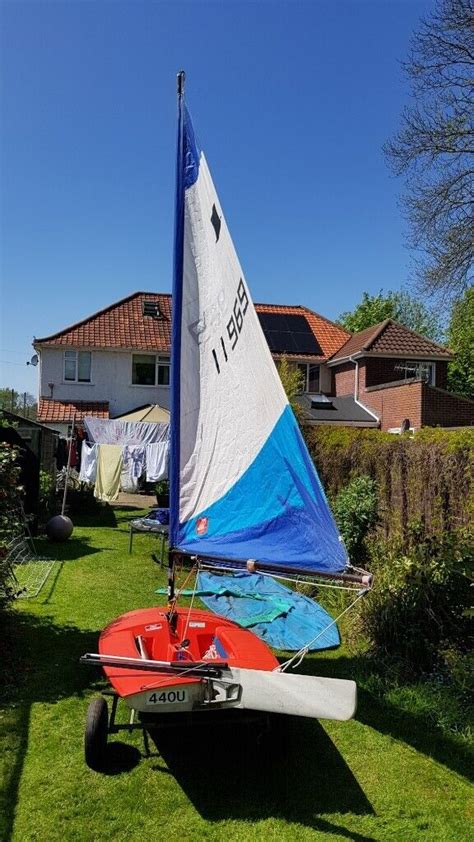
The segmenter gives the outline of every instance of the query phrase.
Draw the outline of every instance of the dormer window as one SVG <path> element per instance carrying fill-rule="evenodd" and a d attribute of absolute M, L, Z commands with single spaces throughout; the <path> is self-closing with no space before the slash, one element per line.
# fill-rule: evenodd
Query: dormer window
<path fill-rule="evenodd" d="M 158 302 L 150 300 L 144 300 L 142 304 L 142 310 L 143 316 L 147 316 L 156 319 L 162 319 L 162 314 L 160 310 Z"/>
<path fill-rule="evenodd" d="M 66 350 L 64 353 L 64 379 L 66 382 L 87 383 L 91 383 L 91 352 L 87 351 Z"/>

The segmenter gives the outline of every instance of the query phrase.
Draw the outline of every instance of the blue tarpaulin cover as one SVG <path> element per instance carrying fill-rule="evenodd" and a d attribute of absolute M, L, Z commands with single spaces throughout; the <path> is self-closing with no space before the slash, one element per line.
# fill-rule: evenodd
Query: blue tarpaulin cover
<path fill-rule="evenodd" d="M 288 651 L 299 650 L 325 629 L 327 629 L 309 649 L 313 651 L 337 647 L 340 643 L 340 636 L 336 625 L 326 628 L 332 622 L 331 616 L 320 606 L 309 598 L 293 591 L 271 578 L 257 574 L 239 573 L 232 575 L 218 575 L 213 573 L 200 571 L 198 575 L 197 589 L 195 593 L 210 610 L 249 629 L 273 648 Z M 182 594 L 192 595 L 193 591 L 186 591 Z"/>

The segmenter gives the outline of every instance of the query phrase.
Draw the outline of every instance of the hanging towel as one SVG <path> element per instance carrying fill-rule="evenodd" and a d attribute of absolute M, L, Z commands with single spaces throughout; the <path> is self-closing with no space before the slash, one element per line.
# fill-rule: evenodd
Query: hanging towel
<path fill-rule="evenodd" d="M 168 466 L 169 442 L 152 443 L 146 446 L 146 478 L 148 482 L 155 482 L 168 477 Z"/>
<path fill-rule="evenodd" d="M 138 487 L 138 482 L 141 476 L 145 472 L 146 458 L 146 450 L 144 446 L 140 446 L 126 445 L 123 449 L 123 462 L 121 474 L 121 488 L 123 491 L 136 492 Z"/>
<path fill-rule="evenodd" d="M 79 479 L 82 482 L 95 483 L 97 471 L 97 451 L 98 445 L 94 444 L 91 445 L 84 441 L 82 442 L 81 459 L 81 465 Z"/>
<path fill-rule="evenodd" d="M 120 488 L 120 480 L 122 465 L 122 453 L 123 449 L 121 445 L 112 445 L 107 444 L 98 446 L 97 470 L 96 483 L 94 493 L 95 497 L 103 501 L 111 502 L 117 499 Z"/>

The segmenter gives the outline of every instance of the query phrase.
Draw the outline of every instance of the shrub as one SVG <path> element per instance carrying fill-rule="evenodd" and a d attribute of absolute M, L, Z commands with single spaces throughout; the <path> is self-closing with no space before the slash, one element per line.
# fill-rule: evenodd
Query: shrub
<path fill-rule="evenodd" d="M 20 518 L 20 507 L 22 490 L 19 486 L 20 468 L 17 463 L 18 451 L 14 446 L 5 442 L 0 442 L 0 609 L 15 597 L 15 590 L 7 555 L 8 551 L 8 545 L 14 535 L 22 528 Z"/>
<path fill-rule="evenodd" d="M 38 509 L 39 519 L 41 523 L 45 523 L 56 513 L 56 483 L 55 479 L 50 473 L 40 470 L 39 485 L 39 494 Z"/>
<path fill-rule="evenodd" d="M 350 558 L 354 562 L 360 562 L 366 557 L 365 540 L 368 532 L 375 523 L 377 510 L 377 490 L 375 481 L 368 476 L 361 476 L 353 479 L 337 495 L 332 505 L 332 509 Z"/>
<path fill-rule="evenodd" d="M 97 515 L 104 505 L 100 503 L 94 495 L 94 487 L 85 485 L 81 488 L 73 488 L 67 491 L 67 504 L 66 509 L 68 515 Z"/>
<path fill-rule="evenodd" d="M 303 390 L 304 380 L 304 376 L 294 363 L 290 363 L 285 355 L 278 362 L 277 367 L 278 373 L 289 402 L 298 421 L 301 422 L 302 418 L 302 408 L 296 398 Z"/>
<path fill-rule="evenodd" d="M 373 541 L 369 566 L 375 577 L 374 590 L 361 605 L 362 624 L 374 654 L 401 662 L 404 671 L 413 674 L 428 673 L 449 666 L 446 652 L 457 653 L 458 672 L 461 676 L 463 663 L 458 660 L 467 650 L 472 621 L 468 611 L 470 600 L 471 569 L 473 554 L 472 540 L 467 533 L 447 533 L 442 538 L 420 539 L 420 524 L 414 524 L 410 529 L 408 550 L 404 550 L 401 542 L 386 542 L 380 539 Z"/>

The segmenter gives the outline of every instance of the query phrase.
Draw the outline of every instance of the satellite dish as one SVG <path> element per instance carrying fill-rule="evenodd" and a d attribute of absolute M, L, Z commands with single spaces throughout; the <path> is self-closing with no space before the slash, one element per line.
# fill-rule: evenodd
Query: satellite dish
<path fill-rule="evenodd" d="M 27 365 L 37 366 L 39 361 L 38 355 L 36 354 L 34 354 L 29 362 L 27 362 Z"/>

